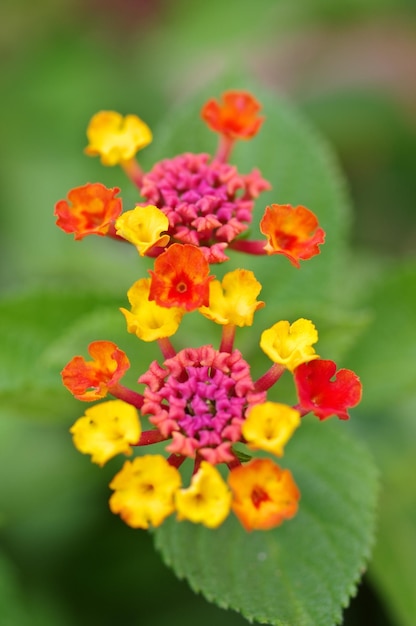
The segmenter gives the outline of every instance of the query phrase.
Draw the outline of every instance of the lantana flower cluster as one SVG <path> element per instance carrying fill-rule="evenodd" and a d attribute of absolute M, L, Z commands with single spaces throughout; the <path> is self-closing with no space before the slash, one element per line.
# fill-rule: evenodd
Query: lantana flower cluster
<path fill-rule="evenodd" d="M 121 308 L 129 332 L 146 342 L 158 342 L 161 354 L 138 379 L 138 389 L 127 388 L 122 381 L 130 365 L 128 357 L 113 341 L 95 340 L 88 346 L 89 358 L 75 356 L 62 370 L 63 385 L 79 400 L 93 403 L 70 429 L 76 448 L 101 466 L 118 454 L 130 456 L 111 482 L 110 509 L 134 528 L 158 527 L 170 515 L 215 529 L 233 512 L 246 530 L 272 529 L 298 512 L 300 492 L 292 473 L 276 462 L 308 412 L 323 420 L 333 416 L 348 420 L 348 410 L 361 400 L 361 384 L 356 374 L 320 357 L 314 350 L 319 336 L 312 321 L 302 318 L 293 321 L 279 320 L 260 334 L 259 346 L 272 363 L 262 376 L 253 380 L 249 363 L 234 345 L 237 327 L 252 326 L 255 313 L 266 304 L 258 299 L 262 286 L 251 270 L 240 268 L 226 273 L 221 280 L 216 279 L 211 267 L 228 260 L 229 249 L 259 255 L 285 255 L 297 269 L 302 261 L 319 254 L 325 235 L 314 213 L 303 206 L 276 204 L 266 207 L 260 223 L 262 241 L 242 237 L 252 221 L 254 202 L 270 185 L 256 169 L 245 175 L 229 162 L 235 142 L 254 138 L 264 122 L 259 102 L 249 92 L 229 91 L 218 101 L 211 99 L 202 107 L 202 120 L 220 136 L 216 155 L 185 153 L 156 163 L 150 172 L 144 173 L 135 156 L 153 140 L 151 130 L 139 117 L 105 110 L 96 114 L 88 125 L 86 154 L 100 156 L 103 165 L 120 165 L 139 190 L 141 198 L 136 207 L 124 212 L 118 188 L 109 189 L 97 182 L 74 188 L 54 207 L 58 226 L 78 239 L 94 234 L 133 244 L 140 255 L 154 259 L 150 276 L 139 278 L 128 291 L 129 308 Z M 222 327 L 220 346 L 207 345 L 177 349 L 171 341 L 187 313 L 195 311 Z M 287 369 L 293 376 L 299 402 L 293 406 L 268 400 L 267 393 Z M 192 478 L 185 485 L 180 468 L 189 458 L 193 464 Z M 165 453 L 152 453 L 152 444 L 162 444 Z"/>

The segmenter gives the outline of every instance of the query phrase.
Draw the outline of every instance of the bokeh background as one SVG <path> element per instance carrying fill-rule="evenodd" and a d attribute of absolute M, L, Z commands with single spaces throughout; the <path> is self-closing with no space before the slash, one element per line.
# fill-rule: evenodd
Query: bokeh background
<path fill-rule="evenodd" d="M 0 285 L 6 307 L 22 294 L 40 289 L 70 290 L 85 279 L 105 289 L 115 275 L 115 253 L 94 241 L 76 246 L 55 227 L 52 207 L 71 187 L 94 181 L 122 187 L 125 206 L 135 204 L 135 192 L 119 171 L 109 170 L 82 154 L 87 121 L 99 109 L 112 109 L 139 114 L 153 129 L 171 107 L 179 107 L 190 95 L 226 72 L 241 72 L 288 98 L 332 145 L 346 177 L 354 210 L 350 240 L 355 257 L 376 283 L 373 307 L 393 306 L 391 293 L 395 293 L 399 314 L 390 331 L 400 326 L 402 306 L 407 329 L 415 318 L 416 178 L 416 6 L 411 0 L 255 0 L 195 2 L 188 0 L 36 0 L 3 0 L 0 11 L 1 96 L 0 101 Z M 11 404 L 5 395 L 1 415 L 0 467 L 3 478 L 0 488 L 0 539 L 2 550 L 0 581 L 4 594 L 4 623 L 11 626 L 38 625 L 184 625 L 194 623 L 232 626 L 247 623 L 238 615 L 217 609 L 189 591 L 161 562 L 148 535 L 127 529 L 101 507 L 107 497 L 106 482 L 72 450 L 66 431 L 77 410 L 74 403 L 59 407 L 60 416 L 69 407 L 70 419 L 54 421 L 48 401 L 28 410 L 29 400 Z M 345 617 L 345 624 L 411 625 L 409 600 L 379 570 L 365 580 Z M 402 544 L 390 547 L 392 554 L 378 554 L 386 568 L 399 550 L 403 554 L 402 569 L 397 571 L 410 593 L 414 582 L 405 552 L 415 550 L 416 498 L 393 504 L 408 521 Z M 403 413 L 406 433 L 416 402 L 416 379 L 414 375 L 404 405 L 398 396 L 389 396 L 383 426 Z M 386 456 L 395 469 L 391 484 L 412 484 L 409 474 L 414 466 L 395 463 L 391 450 Z M 382 321 L 378 339 L 364 341 L 366 353 L 378 355 L 377 342 L 384 341 Z M 30 325 L 31 311 L 14 306 L 22 325 Z M 386 457 L 376 447 L 373 454 L 381 465 Z M 3 380 L 7 379 L 14 364 L 3 365 Z M 383 292 L 382 271 L 392 289 Z M 406 368 L 414 353 L 407 348 Z M 368 411 L 381 411 L 374 401 Z M 388 355 L 382 370 L 387 377 Z M 414 345 L 414 331 L 407 340 Z"/>

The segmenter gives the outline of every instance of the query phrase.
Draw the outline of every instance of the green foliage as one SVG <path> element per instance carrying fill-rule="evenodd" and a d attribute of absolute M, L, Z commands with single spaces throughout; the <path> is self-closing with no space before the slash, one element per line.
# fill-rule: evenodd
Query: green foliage
<path fill-rule="evenodd" d="M 171 520 L 155 532 L 157 546 L 166 561 L 180 577 L 185 577 L 195 591 L 201 591 L 207 598 L 223 607 L 240 611 L 247 619 L 279 626 L 327 626 L 341 622 L 341 608 L 347 605 L 363 570 L 372 542 L 376 486 L 374 466 L 362 446 L 342 432 L 339 424 L 318 423 L 312 420 L 303 424 L 287 448 L 283 464 L 291 469 L 302 493 L 299 513 L 296 518 L 271 531 L 246 533 L 235 519 L 229 519 L 221 528 L 214 532 L 198 526 Z"/>
<path fill-rule="evenodd" d="M 367 296 L 366 305 L 372 312 L 372 320 L 347 358 L 360 373 L 364 387 L 364 396 L 355 423 L 356 430 L 366 438 L 374 453 L 382 473 L 381 481 L 380 520 L 377 543 L 371 565 L 370 574 L 383 591 L 399 623 L 408 626 L 413 625 L 416 612 L 414 585 L 416 577 L 416 567 L 414 557 L 416 549 L 415 521 L 416 517 L 416 496 L 413 484 L 415 465 L 415 443 L 416 431 L 414 416 L 416 397 L 415 371 L 416 353 L 415 330 L 415 303 L 416 265 L 408 261 L 383 274 L 383 278 Z"/>

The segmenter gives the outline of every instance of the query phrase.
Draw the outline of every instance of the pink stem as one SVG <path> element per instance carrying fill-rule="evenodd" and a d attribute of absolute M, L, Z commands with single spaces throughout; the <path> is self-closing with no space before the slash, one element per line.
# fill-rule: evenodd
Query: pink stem
<path fill-rule="evenodd" d="M 223 325 L 221 342 L 219 349 L 220 352 L 227 352 L 231 353 L 233 349 L 233 346 L 235 335 L 236 326 L 233 324 L 226 324 L 228 325 Z"/>
<path fill-rule="evenodd" d="M 176 355 L 176 351 L 170 341 L 168 337 L 163 337 L 157 340 L 158 344 L 164 358 L 165 359 L 171 358 L 175 356 Z"/>
<path fill-rule="evenodd" d="M 267 254 L 264 248 L 266 244 L 266 241 L 259 240 L 255 241 L 244 239 L 237 239 L 231 242 L 230 242 L 228 247 L 238 251 L 244 252 L 249 254 L 258 255 L 263 255 Z"/>
<path fill-rule="evenodd" d="M 296 405 L 292 407 L 299 412 L 301 417 L 303 417 L 312 411 L 309 409 L 303 409 L 301 405 L 299 404 Z"/>
<path fill-rule="evenodd" d="M 126 161 L 122 161 L 120 164 L 128 178 L 140 189 L 142 184 L 142 181 L 144 173 L 139 164 L 134 157 L 131 159 Z"/>
<path fill-rule="evenodd" d="M 277 363 L 274 363 L 269 370 L 254 383 L 255 390 L 259 392 L 260 391 L 265 391 L 272 387 L 277 381 L 281 376 L 285 370 L 285 367 Z"/>
<path fill-rule="evenodd" d="M 233 469 L 242 465 L 241 461 L 236 457 L 233 460 L 228 463 L 227 462 L 227 466 L 231 472 L 232 468 Z"/>
<path fill-rule="evenodd" d="M 119 383 L 117 383 L 110 387 L 109 391 L 113 396 L 130 404 L 137 408 L 141 408 L 143 404 L 144 400 L 143 395 L 127 388 Z"/>
<path fill-rule="evenodd" d="M 148 431 L 144 431 L 141 435 L 139 441 L 134 445 L 141 446 L 154 444 L 168 439 L 169 438 L 164 436 L 157 430 L 150 430 Z"/>
<path fill-rule="evenodd" d="M 230 156 L 235 143 L 235 140 L 225 136 L 221 134 L 220 137 L 217 152 L 214 159 L 223 163 L 227 162 Z"/>
<path fill-rule="evenodd" d="M 203 459 L 198 453 L 195 459 L 194 466 L 193 470 L 192 475 L 195 475 L 199 469 L 202 461 Z"/>
<path fill-rule="evenodd" d="M 173 454 L 171 454 L 168 458 L 167 460 L 170 465 L 174 467 L 179 468 L 185 460 L 187 458 L 183 455 Z"/>

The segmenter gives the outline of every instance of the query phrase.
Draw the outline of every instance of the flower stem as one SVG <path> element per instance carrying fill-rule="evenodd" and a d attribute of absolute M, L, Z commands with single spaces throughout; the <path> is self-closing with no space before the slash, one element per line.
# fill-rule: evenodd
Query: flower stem
<path fill-rule="evenodd" d="M 285 370 L 285 367 L 277 363 L 274 363 L 269 370 L 254 383 L 255 390 L 259 392 L 260 391 L 265 391 L 272 387 L 277 381 L 281 376 Z"/>
<path fill-rule="evenodd" d="M 144 431 L 141 435 L 139 441 L 134 445 L 141 446 L 154 444 L 168 439 L 169 438 L 164 436 L 157 430 L 150 430 L 148 431 Z"/>
<path fill-rule="evenodd" d="M 170 465 L 174 467 L 179 468 L 185 460 L 187 458 L 183 455 L 173 454 L 171 454 L 168 458 L 167 460 Z"/>
<path fill-rule="evenodd" d="M 119 383 L 116 384 L 109 388 L 109 392 L 115 397 L 128 403 L 138 408 L 142 407 L 144 400 L 143 395 L 127 388 Z"/>
<path fill-rule="evenodd" d="M 242 465 L 241 461 L 236 457 L 233 460 L 228 463 L 227 462 L 227 466 L 230 471 L 233 469 Z"/>
<path fill-rule="evenodd" d="M 215 156 L 215 160 L 224 163 L 228 160 L 230 156 L 235 143 L 236 141 L 223 135 L 220 135 L 220 137 L 217 152 Z"/>
<path fill-rule="evenodd" d="M 312 411 L 309 410 L 311 409 L 303 409 L 301 405 L 302 404 L 298 404 L 292 407 L 299 412 L 301 417 L 303 417 Z"/>
<path fill-rule="evenodd" d="M 176 355 L 176 351 L 170 341 L 168 337 L 163 337 L 157 340 L 158 344 L 164 358 L 165 359 L 171 358 L 175 356 Z"/>
<path fill-rule="evenodd" d="M 236 326 L 233 324 L 227 324 L 223 325 L 222 332 L 222 336 L 220 345 L 219 350 L 221 352 L 227 352 L 231 353 L 233 349 L 233 345 L 234 341 Z"/>
<path fill-rule="evenodd" d="M 134 157 L 130 160 L 122 161 L 120 164 L 128 178 L 140 189 L 144 173 L 139 164 Z"/>
<path fill-rule="evenodd" d="M 231 242 L 230 242 L 228 247 L 238 251 L 244 252 L 249 254 L 258 255 L 263 255 L 267 254 L 264 248 L 267 242 L 260 240 L 255 240 L 255 241 L 244 239 L 237 239 Z"/>

